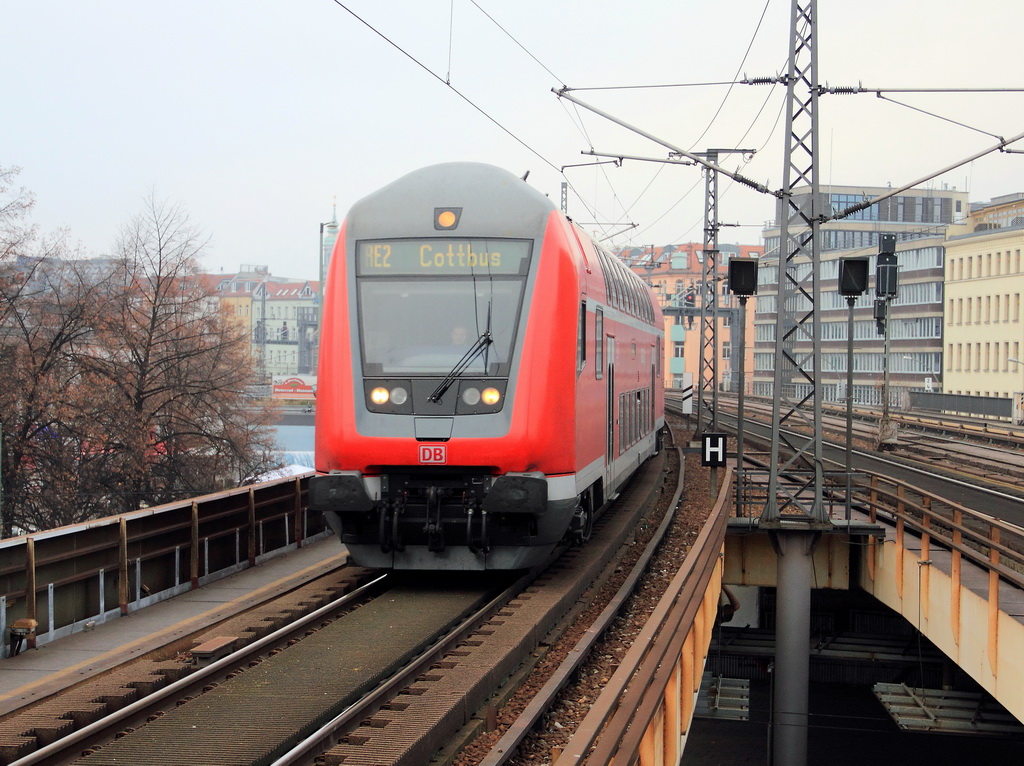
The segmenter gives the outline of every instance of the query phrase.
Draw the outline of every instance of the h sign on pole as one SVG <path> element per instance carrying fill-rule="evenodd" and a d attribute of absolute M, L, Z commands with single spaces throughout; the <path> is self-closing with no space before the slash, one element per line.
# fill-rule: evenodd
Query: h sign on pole
<path fill-rule="evenodd" d="M 702 466 L 719 467 L 724 467 L 726 463 L 727 450 L 726 449 L 726 435 L 721 433 L 705 433 L 702 437 Z"/>

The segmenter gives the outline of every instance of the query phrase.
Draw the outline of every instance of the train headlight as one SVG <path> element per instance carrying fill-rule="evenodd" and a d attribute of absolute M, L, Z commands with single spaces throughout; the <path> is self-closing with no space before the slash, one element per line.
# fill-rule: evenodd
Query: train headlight
<path fill-rule="evenodd" d="M 391 390 L 390 395 L 391 401 L 396 405 L 403 405 L 408 399 L 408 393 L 406 389 L 400 386 L 397 386 Z"/>
<path fill-rule="evenodd" d="M 500 401 L 501 395 L 497 388 L 491 387 L 487 387 L 480 394 L 482 402 L 489 406 L 494 406 Z"/>
<path fill-rule="evenodd" d="M 387 403 L 392 396 L 386 388 L 379 386 L 371 390 L 370 397 L 372 402 L 377 405 L 383 405 Z"/>
<path fill-rule="evenodd" d="M 472 387 L 468 387 L 463 391 L 462 396 L 463 401 L 468 405 L 472 407 L 477 405 L 481 400 L 481 394 L 478 388 Z"/>

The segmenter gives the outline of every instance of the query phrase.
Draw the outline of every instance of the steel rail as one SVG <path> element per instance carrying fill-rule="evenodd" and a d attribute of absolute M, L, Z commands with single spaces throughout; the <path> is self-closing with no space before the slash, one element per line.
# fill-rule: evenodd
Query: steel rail
<path fill-rule="evenodd" d="M 970 418 L 936 412 L 930 413 L 919 413 L 901 412 L 892 414 L 890 418 L 910 428 L 926 431 L 930 430 L 966 437 L 973 437 L 992 442 L 998 440 L 1017 447 L 1024 445 L 1024 429 L 1005 420 L 988 420 L 981 418 Z M 870 406 L 856 406 L 854 413 L 857 418 L 871 424 L 878 419 L 878 410 Z M 746 394 L 745 400 L 748 407 L 756 411 L 759 407 L 764 409 L 764 401 L 771 401 L 763 397 Z M 823 411 L 842 414 L 845 410 L 845 406 L 826 402 L 823 406 Z M 736 399 L 735 395 L 723 394 L 722 398 L 729 400 Z M 680 398 L 668 392 L 666 398 Z"/>
<path fill-rule="evenodd" d="M 854 449 L 853 454 L 861 459 L 884 465 L 897 467 L 910 473 L 928 477 L 935 477 L 934 469 L 921 468 L 903 461 L 891 460 L 875 452 Z M 955 486 L 966 488 L 997 499 L 1020 502 L 1021 498 L 984 485 L 967 481 L 943 474 L 941 477 L 943 481 Z M 824 457 L 825 462 L 830 462 L 840 466 L 839 462 Z M 841 445 L 829 443 L 836 449 L 842 449 Z M 731 414 L 723 416 L 729 418 L 736 418 Z M 751 437 L 751 431 L 747 430 L 747 436 Z"/>
<path fill-rule="evenodd" d="M 387 700 L 433 665 L 479 628 L 491 615 L 538 577 L 545 567 L 541 566 L 531 570 L 437 641 L 416 659 L 364 697 L 313 732 L 273 762 L 271 766 L 297 766 L 301 764 L 310 764 L 324 751 L 335 745 L 351 725 L 364 719 Z"/>
<path fill-rule="evenodd" d="M 675 671 L 684 644 L 703 604 L 714 571 L 720 559 L 726 531 L 733 473 L 731 466 L 727 471 L 715 507 L 652 615 L 636 638 L 599 698 L 562 752 L 561 757 L 570 763 L 581 763 L 585 757 L 589 764 L 635 763 L 638 758 L 641 743 L 664 698 L 669 678 Z"/>
<path fill-rule="evenodd" d="M 67 753 L 73 748 L 81 749 L 110 739 L 130 721 L 145 718 L 163 707 L 169 698 L 187 696 L 202 688 L 213 675 L 246 661 L 249 657 L 268 647 L 286 640 L 335 611 L 364 596 L 372 589 L 381 585 L 388 575 L 381 575 L 349 593 L 282 628 L 174 682 L 131 704 L 13 762 L 8 766 L 34 766 L 38 764 L 66 763 L 71 759 Z"/>
<path fill-rule="evenodd" d="M 574 647 L 555 673 L 544 685 L 487 755 L 480 761 L 480 766 L 504 766 L 514 757 L 520 744 L 583 663 L 636 588 L 637 584 L 662 541 L 675 515 L 683 490 L 683 454 L 681 448 L 676 447 L 680 467 L 677 484 L 668 508 L 660 524 L 627 578 L 605 608 Z"/>

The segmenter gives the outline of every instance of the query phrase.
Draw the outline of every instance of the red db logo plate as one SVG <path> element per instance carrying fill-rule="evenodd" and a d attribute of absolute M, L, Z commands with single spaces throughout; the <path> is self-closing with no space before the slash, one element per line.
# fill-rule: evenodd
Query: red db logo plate
<path fill-rule="evenodd" d="M 419 460 L 421 464 L 445 464 L 447 460 L 446 445 L 420 445 L 419 450 Z"/>

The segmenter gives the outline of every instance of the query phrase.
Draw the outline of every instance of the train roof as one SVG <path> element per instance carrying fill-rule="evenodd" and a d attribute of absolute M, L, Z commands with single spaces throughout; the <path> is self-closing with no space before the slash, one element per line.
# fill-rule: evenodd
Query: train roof
<path fill-rule="evenodd" d="M 432 225 L 436 209 L 442 207 L 463 208 L 456 236 L 524 236 L 524 232 L 541 230 L 556 207 L 548 197 L 509 171 L 489 164 L 469 162 L 453 162 L 434 165 L 411 172 L 355 203 L 347 216 L 347 236 L 357 238 L 378 237 L 383 229 L 396 237 L 422 235 L 424 227 Z"/>

